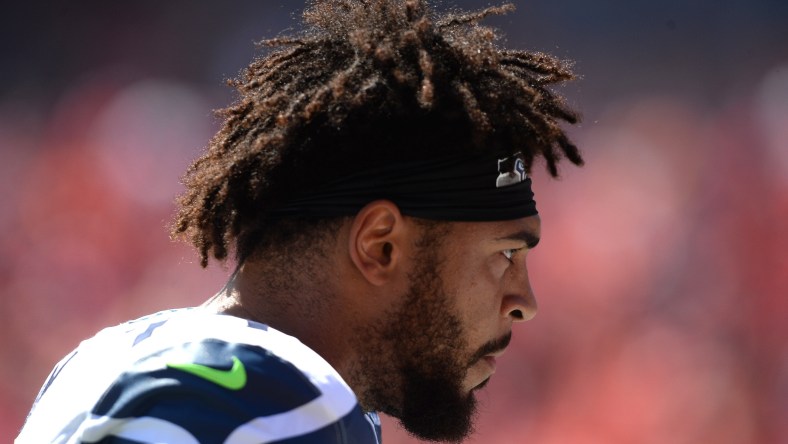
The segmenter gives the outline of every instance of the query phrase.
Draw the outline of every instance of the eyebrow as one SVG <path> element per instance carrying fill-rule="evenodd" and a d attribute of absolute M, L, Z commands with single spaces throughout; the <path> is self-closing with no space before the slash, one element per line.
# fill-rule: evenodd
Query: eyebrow
<path fill-rule="evenodd" d="M 512 240 L 521 241 L 525 243 L 530 250 L 536 247 L 540 240 L 540 237 L 536 235 L 531 231 L 527 230 L 523 230 L 497 239 L 497 240 L 502 241 Z"/>

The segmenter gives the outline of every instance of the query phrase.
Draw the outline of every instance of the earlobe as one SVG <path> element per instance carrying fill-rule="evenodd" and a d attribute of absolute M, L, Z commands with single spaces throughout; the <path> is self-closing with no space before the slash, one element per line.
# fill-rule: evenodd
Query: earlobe
<path fill-rule="evenodd" d="M 349 246 L 350 258 L 363 277 L 373 285 L 379 286 L 388 282 L 398 265 L 402 246 L 403 218 L 397 206 L 390 201 L 380 200 L 366 205 L 355 217 L 350 229 Z"/>

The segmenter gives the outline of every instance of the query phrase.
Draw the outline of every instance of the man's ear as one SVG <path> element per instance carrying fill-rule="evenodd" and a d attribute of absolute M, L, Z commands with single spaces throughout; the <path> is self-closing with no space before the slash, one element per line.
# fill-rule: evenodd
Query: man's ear
<path fill-rule="evenodd" d="M 357 213 L 350 228 L 349 249 L 351 260 L 362 275 L 372 284 L 378 286 L 387 283 L 394 273 L 402 260 L 406 237 L 406 230 L 405 223 L 397 205 L 387 200 L 377 200 L 368 204 Z"/>

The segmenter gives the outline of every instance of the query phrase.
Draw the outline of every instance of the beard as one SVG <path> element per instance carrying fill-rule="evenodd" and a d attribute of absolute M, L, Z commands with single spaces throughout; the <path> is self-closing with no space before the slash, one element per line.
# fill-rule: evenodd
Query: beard
<path fill-rule="evenodd" d="M 358 337 L 357 350 L 361 351 L 359 366 L 354 373 L 365 389 L 359 398 L 363 407 L 368 410 L 376 410 L 397 418 L 405 429 L 417 438 L 434 441 L 459 442 L 472 433 L 477 401 L 472 392 L 464 393 L 463 384 L 468 368 L 487 354 L 502 349 L 508 343 L 509 337 L 489 343 L 474 353 L 470 352 L 465 333 L 450 294 L 446 293 L 439 271 L 440 263 L 436 245 L 426 246 L 423 238 L 416 269 L 409 276 L 411 285 L 403 297 L 401 305 L 390 311 L 383 322 L 367 327 Z"/>

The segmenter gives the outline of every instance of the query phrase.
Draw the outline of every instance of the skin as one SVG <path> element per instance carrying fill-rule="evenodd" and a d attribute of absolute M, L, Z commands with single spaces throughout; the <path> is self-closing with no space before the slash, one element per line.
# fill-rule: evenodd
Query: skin
<path fill-rule="evenodd" d="M 240 267 L 225 289 L 203 305 L 212 310 L 258 321 L 297 338 L 325 358 L 351 386 L 365 409 L 382 411 L 401 418 L 406 401 L 402 394 L 409 381 L 397 364 L 412 361 L 417 368 L 420 362 L 446 363 L 450 368 L 434 371 L 436 375 L 450 380 L 460 399 L 471 398 L 473 391 L 483 386 L 495 371 L 495 359 L 502 354 L 512 331 L 513 323 L 528 320 L 536 314 L 536 304 L 526 268 L 527 253 L 539 240 L 541 224 L 538 216 L 499 222 L 453 222 L 437 244 L 423 244 L 424 226 L 401 214 L 393 202 L 381 200 L 369 204 L 347 221 L 317 255 L 307 246 L 290 252 L 284 257 L 259 255 L 251 258 Z M 455 434 L 425 430 L 424 434 L 456 440 L 470 432 L 470 423 Z M 370 362 L 369 356 L 382 357 Z"/>
<path fill-rule="evenodd" d="M 526 256 L 539 240 L 541 224 L 538 215 L 512 221 L 472 223 L 454 223 L 452 229 L 452 237 L 462 241 L 450 242 L 446 245 L 448 259 L 445 264 L 443 276 L 447 293 L 454 296 L 462 324 L 471 350 L 481 350 L 485 343 L 497 340 L 511 334 L 513 323 L 529 320 L 536 314 L 537 306 L 526 268 Z M 463 389 L 468 391 L 487 380 L 495 370 L 495 358 L 501 354 L 495 352 L 487 355 L 488 359 L 479 359 L 468 369 Z"/>

